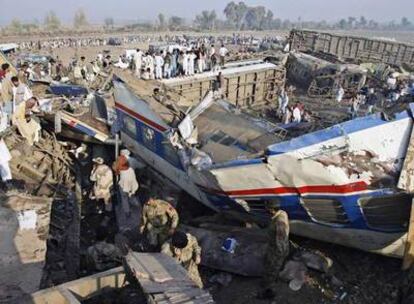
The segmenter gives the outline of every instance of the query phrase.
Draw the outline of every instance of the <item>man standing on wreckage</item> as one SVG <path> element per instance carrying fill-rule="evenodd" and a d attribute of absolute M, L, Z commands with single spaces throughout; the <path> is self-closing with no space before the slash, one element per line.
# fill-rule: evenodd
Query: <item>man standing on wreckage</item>
<path fill-rule="evenodd" d="M 266 202 L 266 209 L 271 213 L 271 221 L 268 228 L 268 246 L 265 255 L 264 268 L 265 266 L 265 288 L 261 294 L 259 294 L 259 298 L 274 298 L 277 293 L 277 285 L 279 278 L 279 274 L 281 271 L 285 261 L 289 254 L 289 227 L 288 216 L 286 212 L 282 210 L 279 210 L 279 206 L 277 202 L 273 201 Z"/>
<path fill-rule="evenodd" d="M 104 163 L 104 159 L 100 157 L 96 158 L 92 159 L 93 163 L 94 163 L 90 178 L 90 180 L 94 182 L 93 190 L 91 193 L 90 197 L 92 200 L 96 200 L 97 205 L 98 213 L 102 213 L 101 207 L 99 203 L 100 200 L 104 200 L 105 210 L 109 214 L 112 210 L 111 193 L 111 189 L 113 185 L 113 174 L 111 168 Z"/>
<path fill-rule="evenodd" d="M 138 182 L 136 178 L 135 172 L 131 165 L 130 152 L 125 149 L 121 151 L 121 154 L 113 165 L 114 170 L 116 175 L 119 176 L 119 182 L 118 182 L 122 208 L 126 216 L 130 218 L 131 212 L 130 210 L 132 205 L 139 207 L 140 204 L 136 196 L 139 186 Z"/>
<path fill-rule="evenodd" d="M 197 239 L 189 233 L 185 233 L 180 231 L 176 231 L 172 236 L 170 240 L 167 241 L 162 245 L 161 252 L 173 258 L 184 267 L 187 271 L 189 276 L 193 281 L 199 288 L 203 288 L 203 284 L 198 270 L 198 266 L 201 261 L 201 248 L 198 243 Z"/>
<path fill-rule="evenodd" d="M 151 246 L 158 249 L 163 245 L 166 240 L 174 234 L 179 222 L 179 218 L 178 213 L 174 207 L 169 203 L 163 200 L 150 198 L 145 204 L 143 209 L 140 229 L 140 233 L 145 235 L 147 239 Z"/>

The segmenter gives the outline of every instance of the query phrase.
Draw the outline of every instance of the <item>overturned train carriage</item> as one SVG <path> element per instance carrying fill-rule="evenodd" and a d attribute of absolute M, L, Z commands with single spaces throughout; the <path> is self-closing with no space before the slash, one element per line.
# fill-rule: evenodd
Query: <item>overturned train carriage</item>
<path fill-rule="evenodd" d="M 203 101 L 189 109 L 182 109 L 186 115 L 185 119 L 177 123 L 177 118 L 166 108 L 152 99 L 144 100 L 119 78 L 114 80 L 115 95 L 117 116 L 122 126 L 121 137 L 126 146 L 157 170 L 201 202 L 217 210 L 237 209 L 241 212 L 248 212 L 256 220 L 263 223 L 269 218 L 265 208 L 265 201 L 274 200 L 289 214 L 292 232 L 299 235 L 393 256 L 402 256 L 411 202 L 411 197 L 398 189 L 397 184 L 409 143 L 413 125 L 412 106 L 396 114 L 393 121 L 384 121 L 379 114 L 356 119 L 293 138 L 288 133 L 281 135 L 280 128 L 263 119 L 254 118 L 241 112 L 225 100 L 214 100 L 211 94 L 207 94 Z M 197 133 L 198 149 L 175 143 L 191 138 Z"/>
<path fill-rule="evenodd" d="M 309 96 L 314 97 L 331 97 L 335 96 L 337 89 L 341 86 L 343 87 L 347 94 L 357 93 L 365 84 L 367 77 L 367 70 L 357 65 L 338 63 L 333 63 L 307 54 L 299 53 L 290 53 L 287 65 L 287 79 L 307 91 Z"/>
<path fill-rule="evenodd" d="M 308 53 L 317 54 L 324 56 L 339 58 L 346 61 L 358 64 L 362 62 L 382 63 L 386 63 L 390 65 L 400 66 L 406 64 L 414 66 L 414 46 L 412 45 L 395 42 L 360 37 L 339 35 L 335 34 L 304 30 L 292 30 L 290 34 L 290 42 L 291 50 Z"/>
<path fill-rule="evenodd" d="M 220 72 L 222 73 L 224 80 L 222 91 L 226 99 L 231 103 L 239 107 L 259 107 L 264 104 L 274 101 L 279 90 L 285 86 L 286 70 L 282 64 L 275 64 L 261 60 L 252 60 L 250 61 L 240 61 L 227 63 Z M 206 93 L 212 89 L 217 78 L 218 72 L 213 72 L 209 71 L 191 77 L 166 79 L 162 81 L 168 91 L 176 96 L 181 97 L 188 102 L 192 103 L 200 101 L 204 97 Z"/>

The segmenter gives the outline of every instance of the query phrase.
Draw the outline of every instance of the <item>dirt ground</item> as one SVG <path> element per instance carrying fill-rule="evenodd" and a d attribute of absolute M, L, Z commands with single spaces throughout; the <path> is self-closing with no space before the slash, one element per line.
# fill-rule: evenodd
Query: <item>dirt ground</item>
<path fill-rule="evenodd" d="M 256 297 L 262 290 L 263 283 L 261 278 L 245 278 L 236 275 L 228 286 L 212 286 L 210 290 L 218 303 L 258 304 L 271 303 L 307 304 L 336 303 L 359 304 L 399 303 L 399 287 L 403 277 L 400 260 L 367 253 L 331 244 L 324 243 L 311 240 L 293 237 L 293 240 L 303 248 L 314 251 L 319 251 L 333 260 L 332 273 L 328 275 L 313 271 L 308 271 L 307 281 L 301 290 L 295 292 L 291 290 L 285 281 L 278 284 L 279 290 L 274 300 L 261 300 Z"/>

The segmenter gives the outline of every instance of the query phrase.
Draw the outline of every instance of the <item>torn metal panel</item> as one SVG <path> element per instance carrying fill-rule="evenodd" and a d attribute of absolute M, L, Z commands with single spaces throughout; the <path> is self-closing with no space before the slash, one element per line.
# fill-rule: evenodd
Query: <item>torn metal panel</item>
<path fill-rule="evenodd" d="M 49 95 L 46 95 L 47 98 L 41 100 L 41 108 L 44 120 L 43 122 L 47 124 L 48 129 L 55 131 L 55 133 L 61 133 L 62 136 L 73 139 L 96 143 L 107 143 L 110 138 L 110 132 L 108 124 L 108 116 L 106 103 L 99 95 L 91 94 L 90 95 L 81 97 L 73 97 L 67 98 L 63 96 L 53 96 L 51 99 Z M 57 131 L 56 127 L 62 130 Z M 69 95 L 73 93 L 67 92 Z"/>
<path fill-rule="evenodd" d="M 372 154 L 377 156 L 380 161 L 392 161 L 404 159 L 413 122 L 406 110 L 396 115 L 395 119 L 391 121 L 386 121 L 382 119 L 380 114 L 377 114 L 359 118 L 336 125 L 329 128 L 300 136 L 284 142 L 269 146 L 268 148 L 269 154 L 274 155 L 290 152 L 299 158 L 307 158 L 330 153 L 338 153 L 343 151 L 344 149 L 350 152 L 367 151 L 372 151 Z"/>
<path fill-rule="evenodd" d="M 271 172 L 266 164 L 261 162 L 257 163 L 246 164 L 242 166 L 231 166 L 227 168 L 219 168 L 210 170 L 217 180 L 218 185 L 228 193 L 233 196 L 242 196 L 247 193 L 249 189 L 274 189 L 280 187 L 280 183 L 275 178 L 274 174 Z M 254 192 L 250 195 L 254 196 Z M 245 178 L 240 178 L 242 176 Z"/>
<path fill-rule="evenodd" d="M 160 106 L 159 104 L 149 103 L 135 95 L 126 83 L 120 78 L 116 78 L 113 82 L 114 83 L 115 91 L 114 95 L 115 97 L 115 107 L 125 113 L 132 116 L 143 120 L 150 128 L 154 128 L 158 130 L 163 131 L 167 130 L 169 127 L 165 122 L 161 116 L 156 112 L 156 108 L 151 108 L 156 106 Z"/>
<path fill-rule="evenodd" d="M 61 120 L 68 126 L 75 129 L 80 132 L 83 133 L 92 138 L 94 138 L 100 142 L 105 142 L 109 139 L 110 135 L 108 129 L 105 132 L 98 128 L 97 123 L 98 125 L 99 121 L 94 122 L 89 120 L 84 119 L 80 119 L 69 114 L 70 113 L 61 112 Z"/>
<path fill-rule="evenodd" d="M 189 114 L 192 120 L 193 119 L 194 120 L 207 109 L 209 108 L 214 101 L 214 94 L 212 91 L 208 91 L 203 100 L 191 110 Z"/>
<path fill-rule="evenodd" d="M 289 155 L 282 155 L 278 157 L 272 157 L 268 159 L 268 164 L 271 171 L 281 184 L 295 188 L 318 185 L 341 185 L 349 183 L 350 181 L 343 169 L 333 166 L 329 166 L 325 167 L 322 163 L 309 159 L 303 159 L 301 160 Z M 296 174 L 292 174 L 293 171 Z"/>

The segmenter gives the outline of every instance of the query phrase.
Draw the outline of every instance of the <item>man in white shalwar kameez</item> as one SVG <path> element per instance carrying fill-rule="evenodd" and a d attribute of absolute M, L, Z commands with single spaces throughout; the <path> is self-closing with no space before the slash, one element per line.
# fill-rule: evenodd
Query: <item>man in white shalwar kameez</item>
<path fill-rule="evenodd" d="M 33 97 L 33 94 L 29 87 L 25 84 L 19 81 L 18 77 L 14 76 L 11 80 L 13 84 L 13 108 L 12 112 L 14 113 L 15 110 L 18 105 L 28 100 Z"/>
<path fill-rule="evenodd" d="M 135 76 L 139 78 L 141 78 L 142 60 L 143 52 L 139 49 L 137 49 L 137 51 L 134 55 L 135 72 Z"/>
<path fill-rule="evenodd" d="M 105 212 L 112 212 L 111 193 L 111 189 L 113 185 L 113 174 L 111 168 L 105 164 L 103 158 L 99 157 L 93 159 L 94 165 L 91 173 L 90 180 L 94 182 L 93 192 L 90 198 L 96 200 L 103 199 L 105 206 Z"/>
<path fill-rule="evenodd" d="M 163 69 L 162 71 L 164 64 L 164 60 L 160 54 L 157 54 L 155 57 L 154 61 L 155 65 L 155 79 L 162 79 L 163 77 Z"/>

